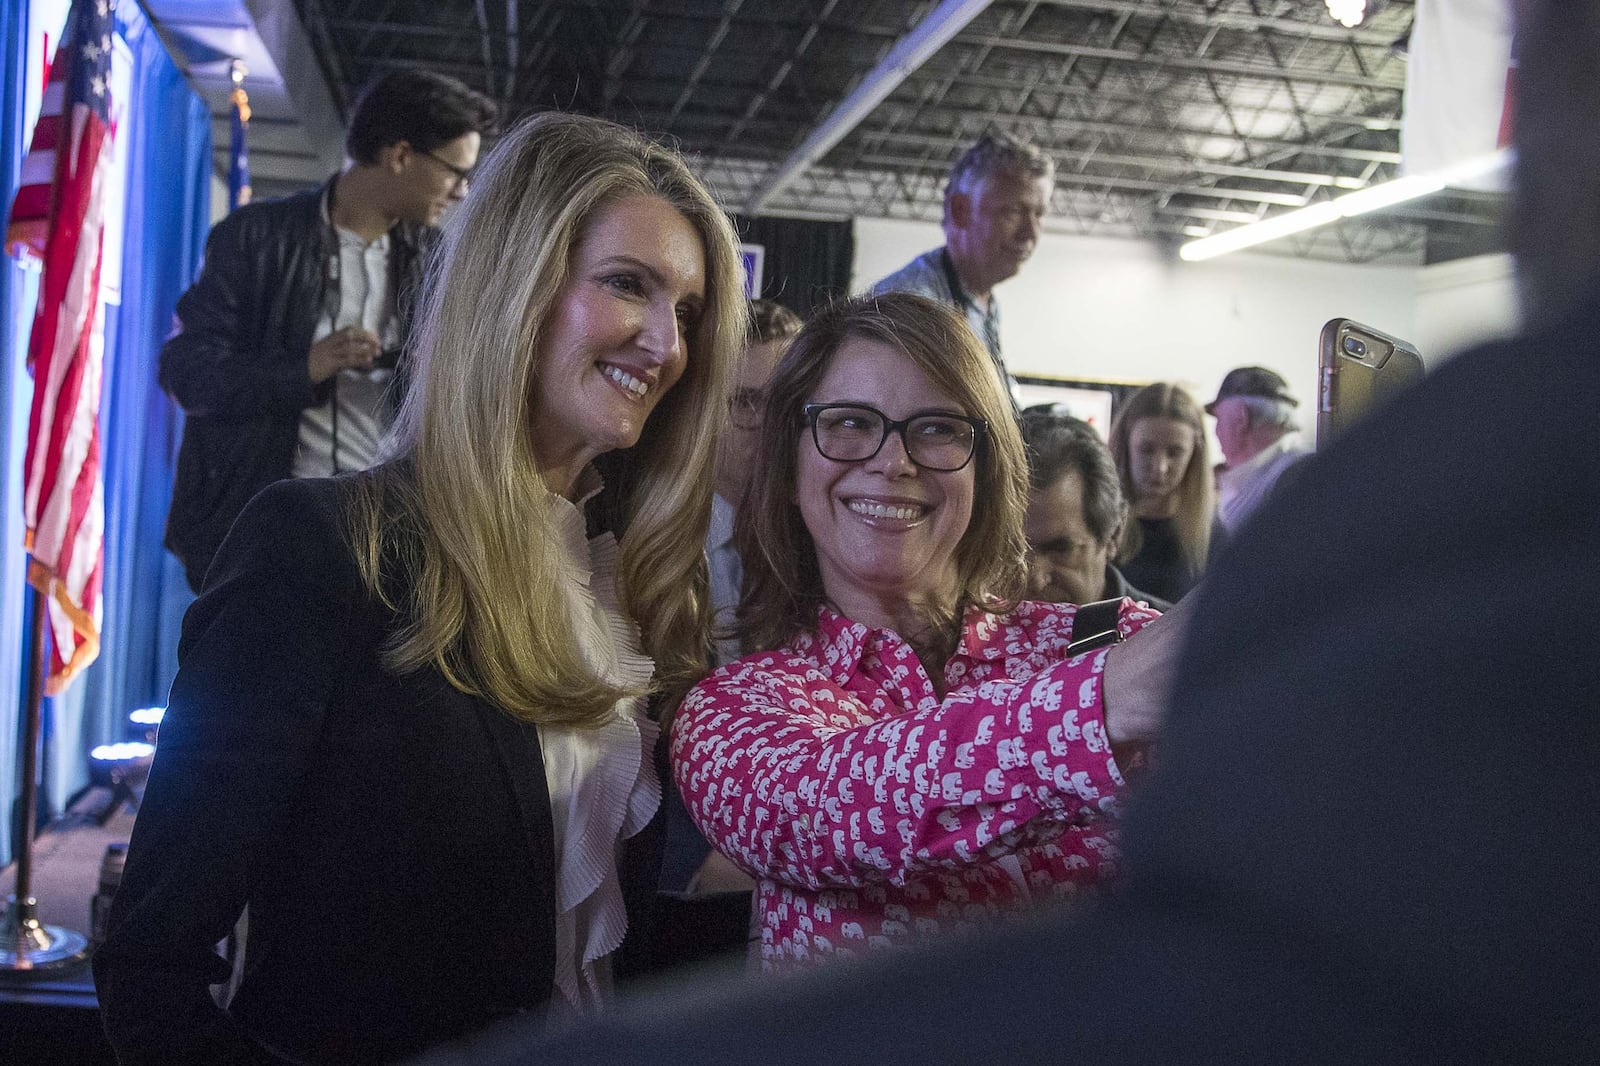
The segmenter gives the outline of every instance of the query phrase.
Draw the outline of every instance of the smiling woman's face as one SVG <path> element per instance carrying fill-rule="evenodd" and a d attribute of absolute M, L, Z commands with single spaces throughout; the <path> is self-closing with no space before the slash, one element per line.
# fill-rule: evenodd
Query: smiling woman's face
<path fill-rule="evenodd" d="M 814 544 L 825 595 L 848 616 L 855 617 L 851 605 L 865 600 L 953 606 L 960 589 L 955 551 L 972 517 L 976 460 L 957 471 L 939 472 L 920 468 L 909 460 L 899 433 L 891 433 L 874 458 L 840 463 L 818 453 L 809 427 L 799 438 L 796 502 Z M 923 413 L 970 414 L 893 346 L 864 338 L 847 338 L 806 402 L 872 406 L 894 421 Z"/>
<path fill-rule="evenodd" d="M 596 210 L 573 254 L 568 281 L 557 295 L 541 342 L 530 414 L 536 463 L 543 472 L 570 472 L 602 453 L 635 445 L 651 411 L 682 376 L 689 360 L 688 339 L 705 300 L 705 255 L 697 230 L 676 208 L 660 198 L 646 195 L 621 199 Z"/>

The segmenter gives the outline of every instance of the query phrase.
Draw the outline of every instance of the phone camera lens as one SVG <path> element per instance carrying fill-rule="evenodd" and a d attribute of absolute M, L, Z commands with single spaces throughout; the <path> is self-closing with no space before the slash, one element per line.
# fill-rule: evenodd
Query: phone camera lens
<path fill-rule="evenodd" d="M 1358 338 L 1352 336 L 1346 337 L 1343 343 L 1344 350 L 1350 355 L 1356 357 L 1364 356 L 1367 352 L 1367 347 L 1363 341 Z"/>

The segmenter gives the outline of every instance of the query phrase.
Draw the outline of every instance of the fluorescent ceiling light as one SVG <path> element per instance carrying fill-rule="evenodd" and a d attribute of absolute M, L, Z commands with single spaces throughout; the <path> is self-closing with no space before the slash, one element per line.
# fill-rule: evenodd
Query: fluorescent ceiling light
<path fill-rule="evenodd" d="M 1475 158 L 1431 174 L 1406 176 L 1326 201 L 1184 244 L 1179 249 L 1179 256 L 1186 261 L 1201 261 L 1282 238 L 1343 219 L 1379 210 L 1438 192 L 1448 187 L 1494 172 L 1507 164 L 1512 156 L 1510 150 L 1503 150 L 1489 155 Z"/>
<path fill-rule="evenodd" d="M 1446 187 L 1446 182 L 1436 175 L 1410 175 L 1388 181 L 1338 198 L 1337 203 L 1342 217 L 1350 217 L 1378 210 L 1435 193 Z"/>

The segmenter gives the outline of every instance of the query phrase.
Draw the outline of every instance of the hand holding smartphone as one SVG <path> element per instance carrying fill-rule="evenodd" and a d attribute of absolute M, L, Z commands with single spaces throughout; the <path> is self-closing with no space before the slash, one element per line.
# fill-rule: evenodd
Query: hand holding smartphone
<path fill-rule="evenodd" d="M 1424 370 L 1420 353 L 1413 345 L 1347 318 L 1335 318 L 1324 325 L 1320 340 L 1316 445 L 1320 449 L 1379 406 L 1423 377 Z"/>

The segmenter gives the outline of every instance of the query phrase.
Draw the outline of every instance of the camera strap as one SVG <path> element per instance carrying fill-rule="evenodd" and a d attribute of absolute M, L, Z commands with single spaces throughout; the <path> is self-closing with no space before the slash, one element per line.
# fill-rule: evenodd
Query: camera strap
<path fill-rule="evenodd" d="M 1118 624 L 1122 599 L 1118 597 L 1079 605 L 1073 619 L 1072 637 L 1066 650 L 1071 654 L 1077 654 L 1118 643 L 1122 639 Z"/>

